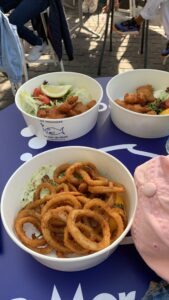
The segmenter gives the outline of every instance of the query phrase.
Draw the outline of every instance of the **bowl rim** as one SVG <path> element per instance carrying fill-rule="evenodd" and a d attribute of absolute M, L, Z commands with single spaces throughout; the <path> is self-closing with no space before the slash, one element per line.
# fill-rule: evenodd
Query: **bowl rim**
<path fill-rule="evenodd" d="M 169 72 L 167 72 L 162 70 L 150 69 L 132 69 L 134 70 L 129 70 L 125 72 L 118 74 L 112 77 L 108 82 L 106 86 L 106 93 L 109 100 L 109 104 L 111 105 L 111 104 L 119 108 L 120 109 L 122 109 L 122 111 L 127 112 L 132 115 L 132 114 L 138 117 L 139 118 L 143 118 L 143 115 L 146 118 L 168 118 L 169 116 L 169 115 L 152 115 L 144 114 L 132 111 L 128 109 L 124 108 L 116 103 L 115 100 L 111 99 L 111 98 L 110 94 L 109 89 L 111 85 L 112 81 L 118 77 L 123 76 L 123 74 L 129 74 L 131 71 L 132 73 L 139 72 L 148 72 L 146 73 L 153 71 L 154 73 L 158 73 L 159 72 L 165 74 Z"/>
<path fill-rule="evenodd" d="M 35 257 L 42 260 L 56 262 L 63 262 L 68 264 L 72 262 L 79 261 L 83 261 L 94 258 L 105 253 L 110 251 L 112 248 L 116 248 L 124 238 L 127 234 L 131 228 L 135 216 L 137 205 L 138 199 L 136 187 L 135 183 L 134 178 L 126 166 L 118 159 L 110 154 L 99 149 L 83 146 L 63 146 L 63 147 L 51 149 L 47 150 L 36 155 L 32 158 L 26 162 L 22 164 L 19 168 L 18 167 L 10 177 L 7 182 L 2 193 L 0 205 L 1 217 L 3 225 L 8 235 L 18 247 Z M 41 156 L 49 154 L 52 152 L 62 151 L 62 149 L 71 149 L 69 148 L 75 149 L 79 149 L 83 150 L 83 149 L 94 152 L 100 152 L 110 158 L 114 160 L 118 163 L 123 167 L 133 183 L 133 187 L 134 193 L 133 197 L 135 198 L 135 202 L 133 206 L 133 213 L 125 229 L 121 235 L 111 244 L 107 247 L 98 251 L 88 255 L 80 256 L 69 258 L 60 258 L 52 256 L 41 254 L 32 250 L 21 243 L 21 242 L 17 237 L 14 231 L 10 230 L 6 222 L 3 210 L 4 201 L 6 192 L 11 181 L 15 176 L 18 173 L 28 164 L 32 164 L 34 160 Z"/>
<path fill-rule="evenodd" d="M 72 119 L 75 119 L 80 117 L 80 116 L 88 114 L 91 111 L 98 107 L 103 98 L 103 89 L 101 85 L 96 79 L 89 76 L 88 75 L 76 72 L 62 71 L 63 72 L 57 71 L 59 72 L 55 72 L 45 73 L 32 78 L 22 84 L 17 91 L 15 97 L 15 103 L 18 109 L 22 114 L 39 121 L 56 122 L 64 121 L 67 122 Z M 92 81 L 99 87 L 101 95 L 100 95 L 99 99 L 95 105 L 93 107 L 86 111 L 78 115 L 66 118 L 50 119 L 52 118 L 41 118 L 30 114 L 24 111 L 21 107 L 19 103 L 19 94 L 22 88 L 23 90 L 24 86 L 26 86 L 28 82 L 34 82 L 38 77 L 40 80 L 41 76 L 43 78 L 44 76 L 60 74 L 66 74 L 73 75 L 75 74 L 82 77 L 90 79 Z"/>

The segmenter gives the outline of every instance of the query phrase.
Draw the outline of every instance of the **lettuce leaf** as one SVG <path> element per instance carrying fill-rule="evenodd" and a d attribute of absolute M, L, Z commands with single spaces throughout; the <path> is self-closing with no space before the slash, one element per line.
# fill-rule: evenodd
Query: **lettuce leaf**
<path fill-rule="evenodd" d="M 20 104 L 22 109 L 27 113 L 32 115 L 36 115 L 40 105 L 42 104 L 42 102 L 33 98 L 30 94 L 25 91 L 24 91 L 20 93 Z"/>
<path fill-rule="evenodd" d="M 77 96 L 78 96 L 78 101 L 81 101 L 84 105 L 88 103 L 92 98 L 90 94 L 86 89 L 82 88 L 74 88 L 70 93 L 70 95 Z"/>
<path fill-rule="evenodd" d="M 153 91 L 155 92 L 153 93 L 155 98 L 157 98 L 161 100 L 162 101 L 164 101 L 168 99 L 169 97 L 169 93 L 168 93 L 164 90 L 155 90 L 157 91 Z"/>

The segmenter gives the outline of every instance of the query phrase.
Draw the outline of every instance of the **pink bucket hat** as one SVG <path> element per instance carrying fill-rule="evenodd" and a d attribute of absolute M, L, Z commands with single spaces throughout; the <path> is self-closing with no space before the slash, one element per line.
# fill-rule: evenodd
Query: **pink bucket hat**
<path fill-rule="evenodd" d="M 138 204 L 134 221 L 131 231 L 134 243 L 139 253 L 148 266 L 152 269 L 162 278 L 169 282 L 169 156 L 158 156 L 137 167 L 135 171 L 134 176 L 138 194 Z"/>

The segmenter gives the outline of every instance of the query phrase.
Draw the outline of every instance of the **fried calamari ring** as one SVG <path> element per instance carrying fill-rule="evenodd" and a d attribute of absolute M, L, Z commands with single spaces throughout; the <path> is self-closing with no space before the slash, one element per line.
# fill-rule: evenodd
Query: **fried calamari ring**
<path fill-rule="evenodd" d="M 48 225 L 49 225 L 50 232 L 51 231 L 58 234 L 59 233 L 60 235 L 60 233 L 64 234 L 64 230 L 67 220 L 68 213 L 72 210 L 72 207 L 70 206 L 59 206 L 55 211 L 56 214 L 54 218 L 51 218 L 51 219 Z"/>
<path fill-rule="evenodd" d="M 109 223 L 111 233 L 114 230 L 116 230 L 116 224 L 113 217 L 113 221 L 112 219 L 112 209 L 103 201 L 97 198 L 93 199 L 85 204 L 84 208 L 86 209 L 90 209 L 95 211 L 103 216 L 105 220 Z"/>
<path fill-rule="evenodd" d="M 64 242 L 65 244 L 72 252 L 73 253 L 80 255 L 85 255 L 93 252 L 90 251 L 85 249 L 78 244 L 73 238 L 68 230 L 68 229 L 66 226 L 64 233 Z M 93 241 L 100 241 L 101 239 L 100 235 L 97 234 L 93 228 L 87 225 L 80 222 L 78 222 L 77 225 L 78 228 L 89 238 Z"/>
<path fill-rule="evenodd" d="M 88 189 L 88 191 L 94 194 L 104 194 L 111 193 L 124 192 L 124 188 L 123 186 L 119 187 L 121 186 L 111 186 L 113 187 L 109 186 L 89 186 Z"/>
<path fill-rule="evenodd" d="M 85 204 L 84 208 L 86 209 L 90 209 L 95 210 L 99 213 L 104 216 L 105 220 L 106 218 L 108 222 L 110 227 L 110 232 L 113 233 L 113 238 L 115 239 L 123 232 L 125 227 L 125 223 L 123 221 L 123 215 L 121 215 L 119 211 L 113 208 L 110 208 L 106 203 L 99 199 L 92 199 L 92 200 Z M 116 231 L 116 233 L 114 236 L 114 231 Z"/>
<path fill-rule="evenodd" d="M 107 203 L 102 200 L 98 198 L 93 198 L 92 200 L 88 199 L 90 200 L 84 205 L 84 209 L 96 209 L 97 211 L 98 212 L 104 213 L 102 212 L 106 211 L 107 212 L 110 208 L 107 204 Z"/>
<path fill-rule="evenodd" d="M 61 183 L 65 182 L 66 181 L 66 177 L 65 174 L 64 174 L 67 169 L 70 165 L 71 164 L 66 163 L 64 164 L 63 164 L 56 168 L 53 175 L 53 178 L 55 182 L 60 184 Z"/>
<path fill-rule="evenodd" d="M 41 227 L 43 235 L 48 244 L 52 247 L 57 251 L 59 251 L 63 253 L 68 253 L 72 252 L 64 245 L 64 235 L 59 233 L 59 235 L 58 235 L 50 230 L 49 225 L 52 219 L 57 219 L 61 220 L 61 216 L 60 214 L 61 210 L 68 214 L 70 210 L 70 206 L 68 209 L 66 206 L 61 208 L 61 207 L 53 209 L 51 209 L 48 211 L 42 216 Z M 65 225 L 66 227 L 66 222 Z"/>
<path fill-rule="evenodd" d="M 53 196 L 46 204 L 42 209 L 42 213 L 41 211 L 42 216 L 50 209 L 56 208 L 62 206 L 68 205 L 73 207 L 76 208 L 81 208 L 81 204 L 80 203 L 73 194 L 67 193 L 61 193 L 53 195 Z"/>
<path fill-rule="evenodd" d="M 112 181 L 109 181 L 109 186 L 114 188 L 114 193 L 116 193 L 125 192 L 125 188 L 124 185 L 123 185 L 120 183 Z"/>
<path fill-rule="evenodd" d="M 60 231 L 61 232 L 65 231 L 64 230 L 65 224 L 66 223 L 58 219 L 54 220 L 53 220 L 49 223 L 49 227 L 50 231 L 57 233 Z"/>
<path fill-rule="evenodd" d="M 40 234 L 42 233 L 40 223 L 40 221 L 36 218 L 32 216 L 28 216 L 26 217 L 22 217 L 16 218 L 14 226 L 15 230 L 17 235 L 24 245 L 35 248 L 35 247 L 42 246 L 46 245 L 46 239 L 45 241 L 44 237 L 36 238 L 32 239 L 27 236 L 24 229 L 23 228 L 24 224 L 29 223 L 31 223 L 40 233 Z"/>
<path fill-rule="evenodd" d="M 85 235 L 86 236 L 92 240 L 93 241 L 101 241 L 102 237 L 100 234 L 98 234 L 97 230 L 91 226 L 90 227 L 89 223 L 87 224 L 80 222 L 79 223 L 78 221 L 77 226 Z"/>
<path fill-rule="evenodd" d="M 111 236 L 111 243 L 115 241 L 124 231 L 125 228 L 124 223 L 121 216 L 116 212 L 112 211 L 114 212 L 111 212 L 111 215 L 114 219 L 117 225 L 117 227 L 115 231 L 114 230 Z"/>
<path fill-rule="evenodd" d="M 77 162 L 79 163 L 75 163 L 70 166 L 66 171 L 66 177 L 68 181 L 76 186 L 81 184 L 82 180 L 81 178 L 78 178 L 74 175 L 78 174 L 79 169 L 88 167 L 89 168 L 95 171 L 97 171 L 96 167 L 93 163 L 87 162 Z"/>
<path fill-rule="evenodd" d="M 85 193 L 88 191 L 88 187 L 87 183 L 83 182 L 79 185 L 78 190 L 80 191 L 78 192 Z"/>
<path fill-rule="evenodd" d="M 91 186 L 107 186 L 109 182 L 107 178 L 96 179 L 92 179 L 88 173 L 86 173 L 88 172 L 82 169 L 81 169 L 78 171 L 81 176 L 86 183 Z"/>
<path fill-rule="evenodd" d="M 74 192 L 78 192 L 78 189 L 72 184 L 68 182 L 67 183 L 67 184 L 69 188 L 70 193 L 71 191 Z M 79 192 L 81 192 L 80 189 Z"/>
<path fill-rule="evenodd" d="M 127 216 L 126 211 L 122 209 L 117 207 L 113 207 L 112 210 L 120 215 L 123 221 L 124 226 L 126 227 L 127 223 Z"/>
<path fill-rule="evenodd" d="M 69 192 L 69 187 L 66 183 L 63 183 L 59 184 L 56 188 L 56 193 L 65 192 Z"/>
<path fill-rule="evenodd" d="M 87 255 L 106 247 L 120 236 L 127 225 L 127 215 L 125 203 L 123 196 L 120 192 L 124 192 L 125 188 L 120 184 L 101 176 L 95 165 L 92 163 L 84 161 L 71 164 L 63 164 L 54 170 L 54 179 L 50 179 L 48 175 L 43 176 L 42 181 L 35 192 L 35 199 L 19 211 L 15 220 L 16 234 L 21 237 L 21 242 L 34 251 L 43 254 L 47 254 L 54 250 L 58 257 L 70 257 L 78 255 Z M 30 238 L 30 226 L 24 226 L 25 223 L 30 223 L 34 225 L 36 229 Z M 41 190 L 48 188 L 49 194 L 42 198 Z"/>
<path fill-rule="evenodd" d="M 48 193 L 51 194 L 57 192 L 55 191 L 55 187 L 51 184 L 48 182 L 44 182 L 39 185 L 34 193 L 34 200 L 41 199 L 41 194 L 42 190 L 46 189 L 50 192 Z"/>
<path fill-rule="evenodd" d="M 78 201 L 82 204 L 83 207 L 89 200 L 90 202 L 90 198 L 87 197 L 82 195 L 78 195 L 77 197 Z"/>
<path fill-rule="evenodd" d="M 114 200 L 113 210 L 121 215 L 122 218 L 125 225 L 127 224 L 127 217 L 126 206 L 124 198 L 121 194 L 117 193 L 115 196 L 115 202 Z"/>
<path fill-rule="evenodd" d="M 93 194 L 105 194 L 114 192 L 114 191 L 113 187 L 105 186 L 89 186 L 88 189 L 89 192 Z"/>
<path fill-rule="evenodd" d="M 110 229 L 108 224 L 101 215 L 97 214 L 97 213 L 87 209 L 79 210 L 81 209 L 73 209 L 69 214 L 67 222 L 67 226 L 69 231 L 73 237 L 75 241 L 87 250 L 94 251 L 98 251 L 106 247 L 110 244 Z M 95 242 L 86 237 L 80 230 L 77 225 L 77 219 L 79 222 L 79 218 L 83 218 L 81 217 L 87 217 L 93 220 L 99 224 L 102 230 L 102 237 L 101 241 L 97 242 Z"/>
<path fill-rule="evenodd" d="M 17 217 L 18 218 L 31 216 L 36 218 L 40 220 L 40 213 L 36 212 L 36 210 L 23 208 L 23 209 L 18 212 Z"/>
<path fill-rule="evenodd" d="M 25 209 L 29 209 L 33 210 L 33 209 L 38 211 L 39 212 L 40 212 L 42 208 L 46 203 L 48 201 L 52 198 L 51 195 L 46 195 L 44 198 L 35 200 L 27 204 L 24 208 Z"/>
<path fill-rule="evenodd" d="M 71 252 L 79 255 L 85 255 L 89 253 L 89 251 L 80 246 L 73 238 L 68 230 L 67 226 L 66 228 L 65 226 L 64 235 L 64 243 L 67 248 L 70 249 Z"/>
<path fill-rule="evenodd" d="M 106 195 L 105 201 L 108 206 L 113 207 L 115 201 L 114 197 L 115 198 L 114 194 L 115 196 L 115 193 L 109 193 L 107 194 Z"/>

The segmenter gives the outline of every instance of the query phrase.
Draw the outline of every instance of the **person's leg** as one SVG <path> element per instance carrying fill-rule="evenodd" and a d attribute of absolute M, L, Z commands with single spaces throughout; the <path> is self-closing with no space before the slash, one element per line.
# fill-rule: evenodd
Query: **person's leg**
<path fill-rule="evenodd" d="M 17 26 L 17 30 L 20 37 L 28 42 L 29 44 L 34 45 L 41 45 L 43 40 L 32 31 L 23 24 L 25 24 L 30 20 L 34 18 L 39 15 L 39 13 L 46 9 L 49 5 L 49 1 L 47 0 L 22 0 L 19 4 L 12 12 L 9 18 L 10 23 L 15 25 Z"/>
<path fill-rule="evenodd" d="M 33 30 L 37 32 L 37 34 L 44 40 L 42 41 L 46 41 L 47 44 L 47 39 L 46 35 L 42 21 L 40 14 L 37 17 L 32 19 L 31 21 Z M 46 22 L 48 18 L 47 14 L 46 13 L 45 16 Z"/>
<path fill-rule="evenodd" d="M 140 13 L 141 17 L 146 20 L 150 20 L 154 18 L 158 12 L 162 3 L 167 0 L 148 0 L 146 4 L 143 8 Z"/>
<path fill-rule="evenodd" d="M 153 18 L 156 14 L 160 8 L 160 5 L 164 2 L 169 0 L 148 0 L 144 7 L 141 11 L 139 15 L 133 18 L 126 21 L 122 22 L 119 24 L 115 24 L 115 29 L 121 32 L 126 33 L 139 33 L 141 24 L 145 20 L 149 20 Z"/>
<path fill-rule="evenodd" d="M 9 0 L 11 1 L 7 0 L 1 0 L 0 3 L 0 7 L 4 13 L 7 13 L 11 10 L 15 8 L 16 8 L 16 6 L 23 0 Z"/>
<path fill-rule="evenodd" d="M 106 5 L 102 8 L 102 12 L 105 13 L 109 12 L 108 11 L 109 5 L 109 0 L 107 0 L 106 3 Z M 120 4 L 120 0 L 115 0 L 114 3 L 114 9 L 117 10 L 119 9 Z"/>
<path fill-rule="evenodd" d="M 166 1 L 162 3 L 161 8 L 162 21 L 164 28 L 164 30 L 168 40 L 169 40 L 169 1 Z"/>
<path fill-rule="evenodd" d="M 163 51 L 162 49 L 161 55 L 164 57 L 165 57 L 169 55 L 169 1 L 164 1 L 161 6 L 161 11 L 162 21 L 165 33 L 166 36 L 168 41 L 167 42 L 166 47 Z"/>

